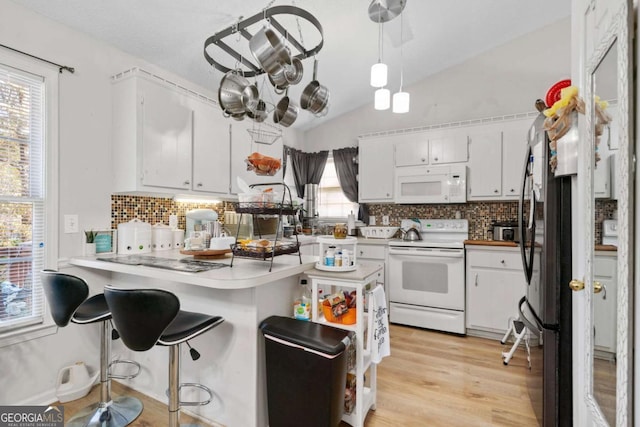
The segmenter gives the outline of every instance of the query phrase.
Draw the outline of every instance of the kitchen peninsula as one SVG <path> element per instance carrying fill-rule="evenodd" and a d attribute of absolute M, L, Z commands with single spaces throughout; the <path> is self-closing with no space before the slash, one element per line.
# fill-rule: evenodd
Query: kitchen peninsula
<path fill-rule="evenodd" d="M 222 316 L 226 322 L 213 330 L 194 339 L 189 343 L 203 355 L 199 360 L 193 362 L 187 354 L 188 347 L 182 347 L 181 382 L 195 382 L 204 384 L 213 390 L 214 400 L 206 406 L 183 408 L 208 420 L 222 425 L 237 426 L 265 426 L 267 421 L 264 352 L 264 343 L 258 329 L 259 322 L 272 315 L 291 315 L 292 300 L 300 293 L 298 286 L 300 274 L 314 267 L 317 258 L 303 255 L 301 264 L 298 256 L 285 255 L 274 258 L 272 272 L 269 272 L 269 262 L 235 258 L 233 268 L 229 266 L 231 258 L 215 259 L 210 262 L 227 264 L 223 267 L 195 273 L 171 270 L 143 265 L 128 265 L 92 257 L 72 258 L 69 263 L 79 267 L 109 271 L 112 285 L 127 288 L 161 288 L 173 292 L 180 298 L 182 309 Z M 167 349 L 157 346 L 149 351 L 140 353 L 129 350 L 119 340 L 113 342 L 112 358 L 134 359 L 142 365 L 142 373 L 135 379 L 126 381 L 126 384 L 162 402 L 166 402 L 165 391 L 167 384 Z M 175 250 L 145 254 L 165 259 L 170 263 L 189 258 Z M 185 389 L 182 400 L 199 400 L 200 396 L 187 394 Z M 106 255 L 99 258 L 115 258 L 117 255 Z"/>

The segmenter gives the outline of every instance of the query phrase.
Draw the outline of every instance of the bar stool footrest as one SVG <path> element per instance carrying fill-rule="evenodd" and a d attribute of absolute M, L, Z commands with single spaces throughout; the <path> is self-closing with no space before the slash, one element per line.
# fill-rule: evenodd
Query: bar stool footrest
<path fill-rule="evenodd" d="M 181 383 L 178 388 L 178 394 L 179 396 L 183 387 L 188 387 L 197 388 L 207 393 L 208 394 L 208 398 L 204 400 L 200 401 L 193 402 L 187 401 L 183 401 L 179 400 L 179 406 L 203 406 L 209 404 L 213 399 L 213 393 L 211 389 L 204 385 L 197 383 Z M 167 397 L 169 397 L 169 391 L 167 388 L 166 393 Z"/>
<path fill-rule="evenodd" d="M 141 370 L 141 365 L 136 361 L 121 359 L 117 359 L 119 360 L 114 360 L 109 364 L 108 369 L 109 375 L 109 379 L 131 379 L 135 378 L 140 374 Z M 134 373 L 127 375 L 112 374 L 111 371 L 113 366 L 120 364 L 127 364 L 135 366 L 138 369 Z"/>

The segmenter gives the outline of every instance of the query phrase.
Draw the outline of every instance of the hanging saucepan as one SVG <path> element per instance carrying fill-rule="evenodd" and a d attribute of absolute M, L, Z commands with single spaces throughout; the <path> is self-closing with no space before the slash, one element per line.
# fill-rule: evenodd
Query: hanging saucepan
<path fill-rule="evenodd" d="M 249 42 L 249 47 L 254 57 L 266 72 L 270 74 L 275 74 L 286 65 L 291 64 L 291 57 L 290 53 L 273 30 L 266 27 L 264 27 L 252 37 Z"/>
<path fill-rule="evenodd" d="M 301 108 L 310 111 L 315 114 L 321 113 L 326 108 L 328 104 L 330 94 L 327 88 L 319 83 L 317 79 L 317 61 L 314 57 L 314 64 L 313 79 L 304 89 L 301 95 L 300 102 Z"/>
<path fill-rule="evenodd" d="M 237 71 L 233 70 L 226 73 L 221 80 L 218 94 L 219 104 L 226 116 L 244 114 L 246 110 L 255 108 L 259 97 L 257 86 L 253 85 L 243 76 Z"/>
<path fill-rule="evenodd" d="M 273 117 L 276 124 L 279 124 L 284 127 L 288 127 L 294 123 L 297 117 L 298 113 L 298 107 L 292 103 L 287 93 L 278 103 L 276 106 Z"/>

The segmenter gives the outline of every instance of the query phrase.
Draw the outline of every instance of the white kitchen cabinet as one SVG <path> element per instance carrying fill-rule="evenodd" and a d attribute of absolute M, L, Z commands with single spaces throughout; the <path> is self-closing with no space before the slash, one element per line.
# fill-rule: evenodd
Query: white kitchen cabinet
<path fill-rule="evenodd" d="M 429 141 L 427 133 L 414 133 L 412 134 L 394 136 L 395 152 L 395 167 L 424 165 L 429 163 Z"/>
<path fill-rule="evenodd" d="M 202 192 L 228 194 L 230 190 L 230 125 L 229 120 L 222 117 L 221 111 L 217 106 L 201 100 L 199 104 L 194 111 L 193 122 L 193 164 L 192 187 L 193 191 Z"/>
<path fill-rule="evenodd" d="M 374 138 L 361 138 L 359 141 L 359 170 L 358 174 L 359 192 L 359 203 L 380 202 L 392 202 L 394 195 L 393 191 L 394 185 L 394 137 L 376 137 Z"/>
<path fill-rule="evenodd" d="M 509 318 L 518 318 L 518 302 L 527 292 L 527 285 L 523 271 L 521 256 L 519 248 L 466 246 L 466 320 L 467 334 L 472 335 L 478 335 L 500 339 L 508 328 Z M 533 292 L 537 293 L 539 271 L 536 267 L 532 283 L 534 287 Z"/>
<path fill-rule="evenodd" d="M 594 172 L 593 182 L 595 198 L 609 198 L 612 196 L 611 189 L 611 163 L 610 159 L 611 153 L 607 141 L 602 138 L 601 139 L 597 149 L 600 159 L 597 163 Z"/>
<path fill-rule="evenodd" d="M 460 163 L 467 162 L 469 158 L 468 143 L 468 136 L 466 128 L 454 128 L 445 130 L 433 131 L 429 133 L 429 158 L 431 164 Z"/>
<path fill-rule="evenodd" d="M 131 192 L 151 194 L 160 193 L 183 193 L 204 192 L 229 194 L 229 133 L 225 126 L 225 120 L 218 112 L 214 101 L 139 69 L 132 69 L 114 77 L 113 92 L 113 148 L 114 192 Z"/>
<path fill-rule="evenodd" d="M 531 118 L 526 118 L 502 123 L 502 199 L 518 200 L 521 189 L 521 183 L 523 176 L 523 171 L 528 144 L 528 139 L 527 135 L 533 121 Z"/>
<path fill-rule="evenodd" d="M 468 195 L 467 200 L 486 200 L 499 199 L 502 195 L 502 134 L 500 128 L 495 125 L 484 125 L 482 126 L 475 126 L 468 129 L 470 158 L 467 188 Z"/>
<path fill-rule="evenodd" d="M 593 295 L 594 322 L 594 346 L 596 350 L 615 355 L 616 351 L 616 345 L 617 329 L 616 325 L 617 279 L 617 259 L 616 252 L 596 252 L 594 259 L 594 280 L 602 284 L 602 292 Z"/>
<path fill-rule="evenodd" d="M 193 110 L 184 101 L 184 97 L 177 92 L 170 90 L 156 82 L 140 79 L 137 85 L 137 94 L 140 108 L 142 135 L 142 182 L 144 186 L 164 187 L 178 189 L 190 189 L 191 179 L 191 154 L 193 121 Z"/>
<path fill-rule="evenodd" d="M 252 121 L 246 119 L 243 121 L 232 121 L 231 128 L 231 193 L 234 194 L 241 192 L 237 183 L 237 177 L 242 178 L 248 185 L 257 184 L 283 182 L 282 167 L 274 176 L 261 176 L 252 171 L 247 170 L 247 164 L 245 161 L 250 154 L 254 152 L 284 160 L 282 138 L 280 138 L 271 145 L 254 143 L 248 131 L 255 125 Z M 296 195 L 294 190 L 292 196 Z"/>

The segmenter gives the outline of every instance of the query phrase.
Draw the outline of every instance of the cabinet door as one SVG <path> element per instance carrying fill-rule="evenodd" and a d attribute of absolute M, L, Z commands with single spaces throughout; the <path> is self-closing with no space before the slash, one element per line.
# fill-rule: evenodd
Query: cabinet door
<path fill-rule="evenodd" d="M 616 268 L 617 257 L 599 256 L 596 255 L 594 261 L 594 280 L 600 282 L 603 286 L 603 290 L 598 294 L 593 294 L 594 320 L 594 344 L 597 349 L 607 351 L 612 353 L 616 353 L 616 338 L 617 334 L 616 321 L 616 305 L 617 297 L 616 276 L 617 266 Z"/>
<path fill-rule="evenodd" d="M 230 124 L 228 120 L 222 117 L 219 108 L 210 103 L 199 102 L 194 110 L 193 165 L 193 190 L 198 191 L 228 194 L 230 190 Z"/>
<path fill-rule="evenodd" d="M 193 111 L 181 102 L 183 96 L 172 90 L 144 80 L 140 79 L 140 90 L 142 115 L 142 185 L 183 189 L 190 189 L 191 185 L 192 127 Z"/>
<path fill-rule="evenodd" d="M 252 128 L 254 125 L 252 121 L 245 119 L 244 121 L 231 123 L 231 193 L 236 194 L 240 192 L 237 182 L 237 177 L 242 178 L 248 185 L 264 183 L 270 183 L 283 182 L 282 172 L 282 168 L 273 176 L 263 176 L 257 175 L 252 171 L 248 171 L 245 159 L 253 152 L 258 152 L 264 155 L 277 158 L 283 160 L 283 146 L 282 137 L 271 145 L 254 143 L 250 135 L 247 130 Z M 295 196 L 295 189 L 292 194 Z"/>
<path fill-rule="evenodd" d="M 468 137 L 466 128 L 460 129 L 452 129 L 432 133 L 429 137 L 430 164 L 438 164 L 464 162 L 468 162 Z"/>
<path fill-rule="evenodd" d="M 532 120 L 527 119 L 503 123 L 502 128 L 502 195 L 504 199 L 518 199 L 519 195 L 525 159 L 525 154 L 527 150 L 527 136 Z"/>
<path fill-rule="evenodd" d="M 395 138 L 395 166 L 412 166 L 428 164 L 429 162 L 429 141 L 426 134 L 422 133 L 418 133 Z"/>
<path fill-rule="evenodd" d="M 496 332 L 503 332 L 507 330 L 510 317 L 518 318 L 517 306 L 519 301 L 524 294 L 523 279 L 522 271 L 512 270 L 493 270 L 476 267 L 469 267 L 467 273 L 467 327 L 472 329 L 476 328 Z"/>
<path fill-rule="evenodd" d="M 469 132 L 470 162 L 468 184 L 468 200 L 481 199 L 500 199 L 502 192 L 502 137 L 501 132 L 497 127 L 483 127 L 481 128 L 475 128 Z"/>
<path fill-rule="evenodd" d="M 393 198 L 394 174 L 394 139 L 389 137 L 360 139 L 359 144 L 359 202 L 391 202 Z"/>

